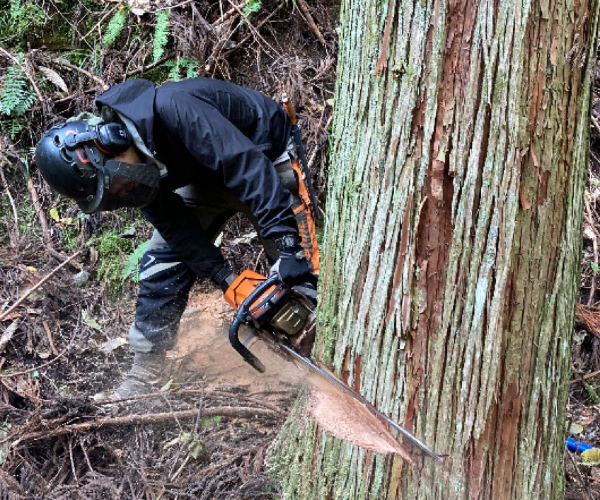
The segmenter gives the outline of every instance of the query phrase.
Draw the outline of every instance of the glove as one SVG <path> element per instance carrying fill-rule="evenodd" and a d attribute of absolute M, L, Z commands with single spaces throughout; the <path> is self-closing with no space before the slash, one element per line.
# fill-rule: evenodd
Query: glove
<path fill-rule="evenodd" d="M 285 284 L 292 286 L 308 283 L 312 285 L 316 286 L 317 282 L 317 278 L 309 269 L 309 265 L 303 250 L 299 244 L 297 236 L 293 235 L 285 235 L 276 241 L 277 242 L 280 258 L 271 268 L 271 273 L 277 273 Z"/>

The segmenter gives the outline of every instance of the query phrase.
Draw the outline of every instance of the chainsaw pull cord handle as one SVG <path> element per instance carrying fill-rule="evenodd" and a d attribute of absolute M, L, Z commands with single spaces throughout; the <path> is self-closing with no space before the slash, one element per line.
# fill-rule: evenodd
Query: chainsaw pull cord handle
<path fill-rule="evenodd" d="M 229 330 L 229 341 L 233 348 L 241 355 L 243 359 L 255 369 L 261 373 L 265 373 L 265 367 L 262 363 L 250 350 L 245 347 L 239 339 L 239 329 L 241 325 L 249 323 L 252 319 L 250 311 L 251 306 L 261 298 L 270 287 L 278 285 L 280 281 L 278 275 L 274 274 L 255 287 L 255 288 L 242 303 L 235 315 Z"/>

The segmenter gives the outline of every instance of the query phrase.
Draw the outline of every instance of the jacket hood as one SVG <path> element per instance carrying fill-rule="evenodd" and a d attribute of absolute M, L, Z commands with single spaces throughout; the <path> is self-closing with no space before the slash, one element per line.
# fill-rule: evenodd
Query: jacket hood
<path fill-rule="evenodd" d="M 96 98 L 96 105 L 100 108 L 103 106 L 107 106 L 113 109 L 123 116 L 130 120 L 135 126 L 145 144 L 153 155 L 155 154 L 155 146 L 153 134 L 154 122 L 154 103 L 156 91 L 155 84 L 148 80 L 142 79 L 134 79 L 113 86 L 108 90 Z"/>

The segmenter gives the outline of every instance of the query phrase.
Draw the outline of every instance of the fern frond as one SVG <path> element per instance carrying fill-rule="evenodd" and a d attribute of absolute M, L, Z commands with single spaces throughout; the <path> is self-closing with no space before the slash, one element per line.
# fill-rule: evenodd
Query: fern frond
<path fill-rule="evenodd" d="M 186 72 L 186 78 L 193 78 L 198 76 L 198 67 L 199 65 L 197 61 L 184 56 L 181 59 L 181 64 Z"/>
<path fill-rule="evenodd" d="M 248 20 L 252 17 L 252 15 L 256 13 L 261 9 L 262 5 L 262 1 L 260 0 L 251 0 L 243 7 L 242 11 L 245 16 Z"/>
<path fill-rule="evenodd" d="M 132 253 L 128 255 L 121 276 L 121 280 L 124 281 L 130 277 L 135 283 L 139 282 L 139 265 L 142 258 L 145 252 L 150 240 L 147 240 L 136 247 Z"/>
<path fill-rule="evenodd" d="M 105 48 L 110 47 L 114 43 L 121 33 L 126 23 L 128 17 L 129 7 L 126 6 L 117 10 L 110 20 L 103 38 L 103 43 Z"/>
<path fill-rule="evenodd" d="M 172 62 L 170 61 L 168 62 L 172 64 L 167 64 L 166 66 L 171 68 L 166 79 L 171 80 L 176 82 L 181 80 L 180 69 L 180 61 L 178 58 L 177 60 Z"/>
<path fill-rule="evenodd" d="M 0 113 L 8 117 L 17 117 L 23 115 L 31 106 L 35 100 L 36 96 L 28 81 L 23 67 L 24 63 L 24 56 L 20 54 L 16 56 L 16 60 L 6 73 L 3 81 L 2 90 L 0 94 Z"/>
<path fill-rule="evenodd" d="M 8 135 L 12 140 L 16 139 L 17 134 L 19 134 L 25 127 L 27 122 L 26 122 L 25 118 L 21 116 L 15 117 L 3 117 L 0 121 L 0 128 L 4 134 Z"/>
<path fill-rule="evenodd" d="M 167 45 L 169 34 L 169 28 L 170 10 L 162 10 L 157 13 L 156 18 L 153 47 L 153 62 L 157 62 L 161 58 L 164 53 L 165 46 Z"/>

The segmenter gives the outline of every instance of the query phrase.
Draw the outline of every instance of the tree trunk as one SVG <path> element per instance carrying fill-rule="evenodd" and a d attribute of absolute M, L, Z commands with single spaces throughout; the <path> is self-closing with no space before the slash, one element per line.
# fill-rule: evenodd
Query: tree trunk
<path fill-rule="evenodd" d="M 385 413 L 399 421 L 446 458 L 445 468 L 423 458 L 410 468 L 401 459 L 373 454 L 332 438 L 306 418 L 302 401 L 268 454 L 270 469 L 280 480 L 287 499 L 560 499 L 564 484 L 565 410 L 570 370 L 570 342 L 579 280 L 583 195 L 588 152 L 591 79 L 598 15 L 598 0 L 510 2 L 440 0 L 406 1 L 344 0 L 341 15 L 342 28 L 335 107 L 333 162 L 330 176 L 317 343 L 314 354 Z"/>

